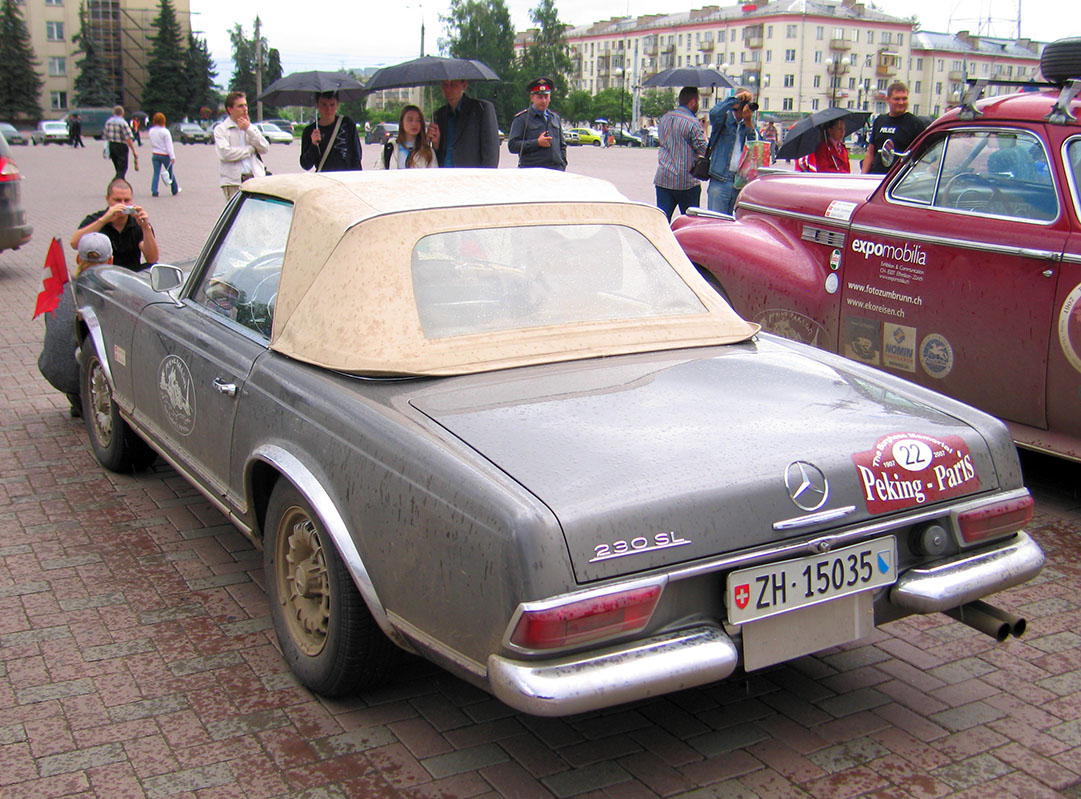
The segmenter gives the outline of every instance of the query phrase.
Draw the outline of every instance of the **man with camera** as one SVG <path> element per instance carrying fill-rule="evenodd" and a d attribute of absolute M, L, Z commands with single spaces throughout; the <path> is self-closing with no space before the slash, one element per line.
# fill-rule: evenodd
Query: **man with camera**
<path fill-rule="evenodd" d="M 70 242 L 73 249 L 78 249 L 80 240 L 84 234 L 93 232 L 106 234 L 112 245 L 113 263 L 134 270 L 157 262 L 159 255 L 158 245 L 146 211 L 142 208 L 133 204 L 133 193 L 131 185 L 124 178 L 116 178 L 109 183 L 106 196 L 108 208 L 89 215 L 83 220 L 80 227 L 73 235 Z"/>
<path fill-rule="evenodd" d="M 709 210 L 732 215 L 737 194 L 734 183 L 745 142 L 757 140 L 757 132 L 752 118 L 759 107 L 749 90 L 741 87 L 734 95 L 716 103 L 709 113 L 709 118 L 712 129 L 709 142 L 710 160 L 710 179 L 707 192 Z"/>

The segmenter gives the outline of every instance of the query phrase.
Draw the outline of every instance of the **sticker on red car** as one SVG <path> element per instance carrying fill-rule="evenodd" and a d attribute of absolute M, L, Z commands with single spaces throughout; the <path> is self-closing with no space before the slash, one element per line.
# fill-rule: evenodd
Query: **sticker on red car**
<path fill-rule="evenodd" d="M 958 436 L 937 437 L 925 434 L 900 432 L 887 435 L 879 439 L 870 450 L 852 454 L 867 511 L 875 514 L 895 511 L 939 501 L 977 491 L 981 484 L 967 444 Z"/>
<path fill-rule="evenodd" d="M 1078 302 L 1081 297 L 1081 284 L 1071 290 L 1063 304 L 1059 316 L 1057 328 L 1060 345 L 1067 360 L 1074 369 L 1081 372 L 1081 306 Z"/>

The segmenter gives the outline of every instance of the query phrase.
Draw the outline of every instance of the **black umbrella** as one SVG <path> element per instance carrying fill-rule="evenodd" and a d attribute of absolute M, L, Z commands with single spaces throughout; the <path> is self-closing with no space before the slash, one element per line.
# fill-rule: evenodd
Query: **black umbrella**
<path fill-rule="evenodd" d="M 646 87 L 683 87 L 687 86 L 704 87 L 720 87 L 730 89 L 740 88 L 733 81 L 722 73 L 712 68 L 678 67 L 665 70 L 645 80 L 642 85 Z"/>
<path fill-rule="evenodd" d="M 258 99 L 270 105 L 278 106 L 295 105 L 314 105 L 315 95 L 322 92 L 337 91 L 341 100 L 359 100 L 367 94 L 364 85 L 348 74 L 343 72 L 311 71 L 292 73 L 276 81 L 261 94 Z"/>
<path fill-rule="evenodd" d="M 815 112 L 796 123 L 788 132 L 782 145 L 777 152 L 776 158 L 787 160 L 796 159 L 813 153 L 823 140 L 824 133 L 821 127 L 840 119 L 844 119 L 846 124 L 846 136 L 860 129 L 867 123 L 869 112 L 855 112 L 836 107 L 831 107 Z"/>
<path fill-rule="evenodd" d="M 425 56 L 420 58 L 379 69 L 366 83 L 367 91 L 437 84 L 449 80 L 484 81 L 500 81 L 499 76 L 486 65 L 478 60 Z"/>

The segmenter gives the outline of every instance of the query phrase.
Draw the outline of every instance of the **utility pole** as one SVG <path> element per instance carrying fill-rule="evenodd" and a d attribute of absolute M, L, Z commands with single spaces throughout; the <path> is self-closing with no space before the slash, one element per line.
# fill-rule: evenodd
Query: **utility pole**
<path fill-rule="evenodd" d="M 261 33 L 260 28 L 261 22 L 258 14 L 255 20 L 255 69 L 256 93 L 257 99 L 262 93 L 262 66 Z M 257 100 L 257 112 L 256 121 L 263 122 L 263 104 L 261 100 Z"/>

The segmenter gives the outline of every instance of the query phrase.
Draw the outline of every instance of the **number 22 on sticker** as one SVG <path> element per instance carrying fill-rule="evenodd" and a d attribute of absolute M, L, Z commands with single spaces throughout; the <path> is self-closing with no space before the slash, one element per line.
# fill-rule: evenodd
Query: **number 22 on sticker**
<path fill-rule="evenodd" d="M 893 456 L 897 464 L 908 471 L 920 471 L 928 467 L 933 459 L 931 447 L 925 442 L 914 439 L 902 439 L 893 444 L 892 450 Z"/>

